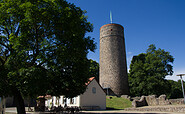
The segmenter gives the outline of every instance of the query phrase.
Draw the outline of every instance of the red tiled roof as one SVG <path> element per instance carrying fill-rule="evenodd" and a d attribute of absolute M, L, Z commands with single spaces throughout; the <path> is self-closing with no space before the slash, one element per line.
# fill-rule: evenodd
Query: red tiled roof
<path fill-rule="evenodd" d="M 89 78 L 87 83 L 85 83 L 85 85 L 89 85 L 95 78 L 96 77 L 93 77 Z"/>

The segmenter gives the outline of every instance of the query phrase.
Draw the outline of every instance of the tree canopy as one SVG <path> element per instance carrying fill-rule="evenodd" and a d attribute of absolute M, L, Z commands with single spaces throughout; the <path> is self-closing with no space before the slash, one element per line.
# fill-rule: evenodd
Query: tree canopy
<path fill-rule="evenodd" d="M 95 78 L 99 83 L 99 63 L 98 63 L 95 61 L 91 59 L 89 60 L 90 64 L 90 68 L 89 75 L 91 77 L 95 77 Z"/>
<path fill-rule="evenodd" d="M 15 99 L 17 99 L 17 105 L 24 106 L 21 104 L 23 96 L 35 97 L 35 96 L 48 94 L 55 95 L 66 95 L 66 97 L 72 97 L 84 92 L 85 88 L 84 84 L 88 78 L 89 67 L 89 63 L 87 59 L 87 53 L 90 51 L 94 51 L 96 47 L 94 40 L 90 37 L 84 35 L 88 32 L 92 32 L 93 27 L 91 23 L 87 21 L 84 11 L 74 5 L 69 3 L 64 0 L 0 0 L 0 96 L 14 96 Z M 18 110 L 18 113 L 25 113 L 25 111 Z"/>
<path fill-rule="evenodd" d="M 150 95 L 152 94 L 159 95 L 167 93 L 169 93 L 170 88 L 169 83 L 165 78 L 165 76 L 174 74 L 173 73 L 173 68 L 172 64 L 174 60 L 173 56 L 168 52 L 167 52 L 163 49 L 156 49 L 155 45 L 151 44 L 153 45 L 150 45 L 146 52 L 147 53 L 142 53 L 136 56 L 134 56 L 131 62 L 130 67 L 129 76 L 129 80 L 130 92 L 132 96 Z"/>
<path fill-rule="evenodd" d="M 174 99 L 179 98 L 183 98 L 182 88 L 181 81 L 181 80 L 176 81 L 170 80 L 168 80 L 170 88 L 171 88 L 169 94 L 168 93 L 168 98 Z M 185 87 L 185 83 L 183 82 L 184 85 L 183 86 Z M 184 89 L 185 92 L 185 88 Z"/>

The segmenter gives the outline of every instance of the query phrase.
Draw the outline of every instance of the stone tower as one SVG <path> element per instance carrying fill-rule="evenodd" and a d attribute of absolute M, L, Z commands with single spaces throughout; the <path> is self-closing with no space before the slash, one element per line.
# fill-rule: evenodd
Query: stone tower
<path fill-rule="evenodd" d="M 127 95 L 129 94 L 128 81 L 127 69 L 126 56 L 125 47 L 124 32 L 124 27 L 118 24 L 105 24 L 107 25 L 103 25 L 100 29 L 100 84 L 103 88 L 107 88 L 115 95 L 119 96 L 123 95 Z"/>

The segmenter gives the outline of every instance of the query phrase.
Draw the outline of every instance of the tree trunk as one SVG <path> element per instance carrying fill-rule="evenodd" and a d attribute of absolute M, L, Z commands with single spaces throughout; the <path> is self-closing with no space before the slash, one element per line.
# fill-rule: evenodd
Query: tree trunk
<path fill-rule="evenodd" d="M 26 114 L 25 109 L 24 101 L 20 92 L 18 89 L 14 89 L 13 91 L 14 93 L 14 99 L 17 109 L 17 113 L 20 114 Z"/>

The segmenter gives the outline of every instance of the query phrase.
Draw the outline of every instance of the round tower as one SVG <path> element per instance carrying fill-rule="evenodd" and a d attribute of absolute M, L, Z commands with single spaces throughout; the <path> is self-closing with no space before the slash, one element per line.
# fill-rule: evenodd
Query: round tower
<path fill-rule="evenodd" d="M 114 94 L 118 96 L 124 95 L 128 95 L 129 94 L 128 83 L 127 66 L 126 59 L 125 45 L 124 34 L 124 27 L 118 24 L 105 24 L 107 25 L 103 25 L 100 29 L 100 84 L 103 88 L 107 88 Z"/>

